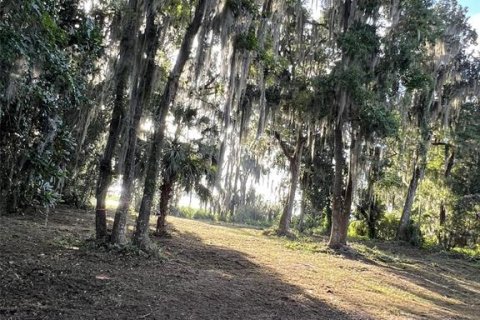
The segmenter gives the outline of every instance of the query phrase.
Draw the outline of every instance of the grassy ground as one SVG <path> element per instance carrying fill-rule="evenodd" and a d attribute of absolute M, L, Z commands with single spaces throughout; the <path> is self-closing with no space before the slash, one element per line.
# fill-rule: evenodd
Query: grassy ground
<path fill-rule="evenodd" d="M 95 248 L 87 239 L 92 236 L 93 214 L 64 208 L 51 215 L 47 227 L 42 218 L 30 216 L 18 217 L 0 217 L 0 319 L 458 319 L 480 319 L 480 266 L 477 262 L 451 258 L 443 254 L 420 251 L 407 246 L 371 242 L 353 243 L 350 249 L 342 252 L 330 252 L 321 238 L 292 241 L 263 235 L 261 230 L 169 217 L 171 238 L 159 240 L 164 258 L 147 257 L 133 250 L 118 250 Z"/>

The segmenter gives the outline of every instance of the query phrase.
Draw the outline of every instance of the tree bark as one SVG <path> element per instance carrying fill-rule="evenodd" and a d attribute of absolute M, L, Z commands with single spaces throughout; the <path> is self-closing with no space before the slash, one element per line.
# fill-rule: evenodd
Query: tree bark
<path fill-rule="evenodd" d="M 170 106 L 173 102 L 175 98 L 179 83 L 179 79 L 190 53 L 194 38 L 198 31 L 204 16 L 206 4 L 207 0 L 199 0 L 196 8 L 194 17 L 187 29 L 178 54 L 176 63 L 170 73 L 160 102 L 156 112 L 155 127 L 154 137 L 147 164 L 145 185 L 139 214 L 136 224 L 136 229 L 133 238 L 133 242 L 140 247 L 148 250 L 150 246 L 150 241 L 148 233 L 148 226 L 151 213 L 152 201 L 155 191 L 162 146 L 164 138 L 166 123 L 166 118 Z"/>
<path fill-rule="evenodd" d="M 112 180 L 112 161 L 122 127 L 125 112 L 124 99 L 125 92 L 131 68 L 130 63 L 134 48 L 134 38 L 136 34 L 137 21 L 136 17 L 137 5 L 137 0 L 130 0 L 128 4 L 127 15 L 127 21 L 124 25 L 123 34 L 120 43 L 120 52 L 115 76 L 116 82 L 114 103 L 107 142 L 102 159 L 100 162 L 99 175 L 97 182 L 96 195 L 96 238 L 99 240 L 105 240 L 107 236 L 106 209 L 106 200 L 107 192 Z"/>
<path fill-rule="evenodd" d="M 444 202 L 442 201 L 440 205 L 440 209 L 439 220 L 440 226 L 444 226 L 446 221 L 446 210 Z"/>
<path fill-rule="evenodd" d="M 174 182 L 172 181 L 164 181 L 160 189 L 160 194 L 159 215 L 157 219 L 156 232 L 156 236 L 164 236 L 166 233 L 166 225 L 165 223 L 166 217 L 169 213 L 169 204 L 172 197 L 172 193 Z"/>
<path fill-rule="evenodd" d="M 411 216 L 411 212 L 416 192 L 420 179 L 423 174 L 423 169 L 420 165 L 416 164 L 413 173 L 409 186 L 401 218 L 398 230 L 397 231 L 396 239 L 398 240 L 409 241 L 408 231 L 408 227 L 410 222 Z"/>
<path fill-rule="evenodd" d="M 335 128 L 334 133 L 334 158 L 335 162 L 334 183 L 333 188 L 332 219 L 331 233 L 328 245 L 331 248 L 336 249 L 340 248 L 346 244 L 348 221 L 348 216 L 345 212 L 347 208 L 344 207 L 344 190 L 343 173 L 345 164 L 345 160 L 343 154 L 343 127 L 341 123 L 338 123 Z"/>
<path fill-rule="evenodd" d="M 332 221 L 332 211 L 331 202 L 329 199 L 325 208 L 325 219 L 326 221 L 325 232 L 328 235 L 332 234 L 331 233 Z"/>
<path fill-rule="evenodd" d="M 279 235 L 286 235 L 289 233 L 291 217 L 292 217 L 295 197 L 299 181 L 301 164 L 303 149 L 305 143 L 305 139 L 299 131 L 297 138 L 295 149 L 294 153 L 289 155 L 286 147 L 284 142 L 280 140 L 281 145 L 283 150 L 289 161 L 290 179 L 290 185 L 289 192 L 286 205 L 285 206 L 280 220 L 278 232 Z M 279 139 L 278 135 L 276 139 Z"/>
<path fill-rule="evenodd" d="M 306 207 L 306 199 L 304 191 L 302 192 L 301 209 L 301 210 L 298 222 L 298 231 L 301 233 L 303 233 L 304 229 L 304 223 Z"/>
<path fill-rule="evenodd" d="M 149 103 L 153 85 L 153 80 L 155 68 L 155 56 L 159 41 L 158 30 L 155 24 L 156 13 L 153 9 L 152 0 L 146 4 L 147 18 L 147 22 L 145 32 L 141 46 L 143 50 L 139 50 L 138 54 L 142 56 L 146 54 L 146 61 L 140 65 L 140 69 L 135 78 L 130 106 L 131 114 L 133 114 L 133 121 L 130 121 L 128 133 L 128 142 L 123 175 L 122 188 L 122 192 L 119 205 L 116 212 L 112 232 L 112 243 L 123 245 L 127 242 L 126 234 L 127 216 L 131 203 L 133 191 L 133 184 L 135 176 L 135 160 L 137 136 L 144 107 Z"/>

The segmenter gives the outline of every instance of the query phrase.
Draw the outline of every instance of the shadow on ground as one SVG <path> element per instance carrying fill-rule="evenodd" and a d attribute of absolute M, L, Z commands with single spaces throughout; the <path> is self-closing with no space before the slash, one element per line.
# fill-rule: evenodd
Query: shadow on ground
<path fill-rule="evenodd" d="M 372 303 L 379 308 L 383 301 L 389 301 L 388 306 L 394 312 L 398 312 L 399 318 L 416 319 L 479 319 L 480 309 L 480 269 L 474 263 L 464 259 L 454 259 L 445 253 L 421 250 L 408 244 L 393 242 L 369 241 L 352 241 L 349 246 L 338 250 L 329 250 L 324 237 L 310 237 L 296 241 L 285 241 L 285 246 L 291 249 L 320 254 L 332 255 L 359 263 L 351 267 L 354 270 L 368 265 L 372 267 L 371 272 L 377 275 L 364 284 L 365 299 L 379 299 L 380 294 L 375 297 L 372 293 L 381 293 L 381 300 Z M 381 280 L 381 285 L 375 285 L 375 279 Z M 341 262 L 338 267 L 343 268 Z M 358 306 L 363 307 L 363 303 Z"/>
<path fill-rule="evenodd" d="M 341 254 L 345 257 L 384 268 L 387 272 L 395 276 L 392 280 L 387 282 L 388 285 L 410 294 L 420 299 L 425 300 L 452 315 L 451 319 L 476 319 L 480 313 L 480 307 L 477 303 L 480 299 L 480 269 L 467 260 L 461 258 L 453 259 L 443 252 L 431 252 L 427 250 L 422 250 L 405 243 L 369 241 L 361 241 L 368 251 L 360 252 L 352 248 L 348 254 Z M 415 314 L 421 318 L 430 318 L 431 314 L 418 313 L 408 305 L 402 305 L 398 307 L 410 314 Z M 412 291 L 412 286 L 405 286 L 405 282 L 417 285 L 416 289 Z"/>
<path fill-rule="evenodd" d="M 0 318 L 5 319 L 319 319 L 363 319 L 358 315 L 350 315 L 336 309 L 304 292 L 301 288 L 285 283 L 274 273 L 251 262 L 245 254 L 224 248 L 206 245 L 192 233 L 172 232 L 172 238 L 162 240 L 167 259 L 163 261 L 134 254 L 114 252 L 82 247 L 82 241 L 91 236 L 90 228 L 93 224 L 93 214 L 65 209 L 49 217 L 49 226 L 43 226 L 43 219 L 0 217 Z"/>

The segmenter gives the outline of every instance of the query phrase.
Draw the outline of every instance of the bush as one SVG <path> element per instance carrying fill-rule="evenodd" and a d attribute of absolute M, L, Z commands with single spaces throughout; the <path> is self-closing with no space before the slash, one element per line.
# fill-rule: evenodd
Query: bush
<path fill-rule="evenodd" d="M 384 240 L 394 240 L 396 236 L 397 231 L 400 221 L 396 214 L 392 213 L 383 216 L 378 222 L 377 235 L 378 238 Z"/>
<path fill-rule="evenodd" d="M 355 220 L 350 222 L 348 229 L 348 236 L 354 238 L 363 238 L 368 237 L 368 228 L 365 222 L 361 220 Z"/>
<path fill-rule="evenodd" d="M 182 207 L 177 210 L 172 210 L 172 214 L 179 217 L 198 220 L 208 220 L 215 221 L 215 217 L 211 212 L 201 209 L 197 209 L 189 207 Z"/>
<path fill-rule="evenodd" d="M 478 260 L 480 260 L 480 244 L 478 244 L 469 248 L 454 248 L 450 250 L 453 251 L 453 252 L 458 253 L 471 259 Z"/>
<path fill-rule="evenodd" d="M 383 216 L 378 225 L 377 238 L 384 240 L 395 240 L 397 232 L 400 222 L 399 215 L 394 213 L 390 213 Z M 423 236 L 419 226 L 411 220 L 407 230 L 407 234 L 408 242 L 413 245 L 418 247 L 422 246 L 423 242 Z"/>
<path fill-rule="evenodd" d="M 193 219 L 200 220 L 210 220 L 214 221 L 215 219 L 215 217 L 211 212 L 203 210 L 204 209 L 198 209 L 194 212 L 193 217 Z"/>
<path fill-rule="evenodd" d="M 423 243 L 423 236 L 419 226 L 411 220 L 410 221 L 407 231 L 408 242 L 413 245 L 417 247 L 421 247 Z"/>
<path fill-rule="evenodd" d="M 327 212 L 328 208 L 324 208 L 322 212 L 317 212 L 315 215 L 311 212 L 305 215 L 303 225 L 303 229 L 302 233 L 309 235 L 316 235 L 329 236 L 330 231 L 329 224 L 327 217 Z M 293 226 L 298 229 L 299 219 L 293 219 Z"/>
<path fill-rule="evenodd" d="M 309 214 L 310 215 L 306 215 L 304 221 L 303 226 L 304 230 L 315 229 L 322 226 L 323 222 L 322 216 Z"/>
<path fill-rule="evenodd" d="M 230 222 L 237 223 L 252 225 L 257 226 L 263 226 L 267 227 L 272 225 L 272 221 L 269 218 L 268 210 L 272 211 L 274 209 L 268 208 L 263 208 L 256 206 L 248 205 L 240 206 L 233 216 L 229 220 Z M 270 218 L 273 218 L 274 214 L 270 213 Z"/>

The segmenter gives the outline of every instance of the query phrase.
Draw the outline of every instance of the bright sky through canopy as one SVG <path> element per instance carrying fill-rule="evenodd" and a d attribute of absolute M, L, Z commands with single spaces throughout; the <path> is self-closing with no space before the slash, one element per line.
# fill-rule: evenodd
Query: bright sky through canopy
<path fill-rule="evenodd" d="M 468 8 L 468 12 L 470 16 L 473 16 L 477 14 L 480 14 L 480 0 L 459 0 L 459 4 L 463 6 Z"/>
<path fill-rule="evenodd" d="M 469 20 L 472 27 L 476 30 L 477 34 L 479 34 L 480 36 L 480 0 L 459 0 L 458 3 L 462 6 L 467 8 L 468 9 L 468 13 L 467 13 L 470 18 Z M 476 49 L 478 52 L 479 47 L 477 44 Z"/>

